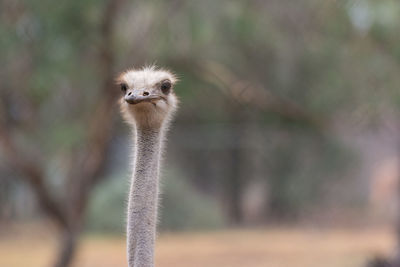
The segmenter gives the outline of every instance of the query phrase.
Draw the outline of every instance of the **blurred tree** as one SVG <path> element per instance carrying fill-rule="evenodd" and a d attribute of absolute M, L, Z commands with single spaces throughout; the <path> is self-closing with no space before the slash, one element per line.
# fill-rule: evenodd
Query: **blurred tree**
<path fill-rule="evenodd" d="M 322 192 L 342 176 L 342 170 L 349 165 L 348 151 L 342 149 L 334 134 L 335 126 L 361 125 L 378 121 L 381 113 L 391 109 L 398 117 L 399 91 L 398 3 L 394 0 L 377 1 L 322 1 L 310 0 L 288 1 L 276 0 L 166 1 L 154 0 L 129 3 L 117 14 L 117 8 L 123 1 L 17 1 L 5 0 L 0 3 L 0 56 L 5 62 L 0 70 L 1 89 L 0 140 L 8 160 L 34 188 L 43 209 L 66 232 L 65 251 L 75 242 L 75 236 L 68 234 L 80 228 L 92 186 L 100 179 L 111 129 L 114 110 L 111 86 L 115 65 L 122 66 L 155 62 L 172 67 L 182 77 L 177 89 L 182 102 L 169 149 L 175 149 L 171 162 L 196 189 L 225 203 L 230 223 L 241 224 L 245 219 L 243 204 L 247 185 L 260 179 L 265 189 L 265 220 L 280 218 L 292 221 L 306 206 L 321 205 L 326 197 Z M 176 229 L 181 223 L 168 218 L 168 229 Z M 165 196 L 167 203 L 179 203 L 174 196 Z M 174 181 L 172 187 L 186 188 L 186 183 Z M 193 193 L 183 195 L 186 199 L 193 195 L 194 202 L 199 202 L 200 197 Z M 189 214 L 185 205 L 182 209 Z"/>
<path fill-rule="evenodd" d="M 112 129 L 115 107 L 114 78 L 115 58 L 113 46 L 113 34 L 114 22 L 123 1 L 108 0 L 101 3 L 89 1 L 55 3 L 50 1 L 46 3 L 35 1 L 24 2 L 3 1 L 1 11 L 1 24 L 0 29 L 7 37 L 2 38 L 3 56 L 7 63 L 0 75 L 6 82 L 2 84 L 0 109 L 0 142 L 2 150 L 11 167 L 32 187 L 42 209 L 59 228 L 61 233 L 59 254 L 54 266 L 60 267 L 69 266 L 75 252 L 78 237 L 82 229 L 84 215 L 93 186 L 101 179 Z M 50 169 L 46 162 L 51 162 L 57 166 L 56 174 Z M 62 191 L 54 187 L 52 183 L 62 184 Z M 93 18 L 93 13 L 99 13 L 99 19 Z M 102 77 L 95 81 L 94 77 Z M 83 134 L 80 129 L 86 129 Z M 50 114 L 57 114 L 56 118 Z"/>

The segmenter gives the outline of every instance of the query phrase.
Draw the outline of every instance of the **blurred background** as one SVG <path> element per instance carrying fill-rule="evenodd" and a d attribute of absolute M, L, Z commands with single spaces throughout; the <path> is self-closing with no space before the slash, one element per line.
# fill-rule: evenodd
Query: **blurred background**
<path fill-rule="evenodd" d="M 124 230 L 127 189 L 129 184 L 132 141 L 129 129 L 119 116 L 117 101 L 121 94 L 113 79 L 127 68 L 155 64 L 172 70 L 181 78 L 175 89 L 181 101 L 180 109 L 169 133 L 168 148 L 165 154 L 157 259 L 157 266 L 214 267 L 303 266 L 400 266 L 399 182 L 400 156 L 400 2 L 396 0 L 319 0 L 167 1 L 87 0 L 78 1 L 24 0 L 0 0 L 0 267 L 38 266 L 75 267 L 126 266 Z"/>

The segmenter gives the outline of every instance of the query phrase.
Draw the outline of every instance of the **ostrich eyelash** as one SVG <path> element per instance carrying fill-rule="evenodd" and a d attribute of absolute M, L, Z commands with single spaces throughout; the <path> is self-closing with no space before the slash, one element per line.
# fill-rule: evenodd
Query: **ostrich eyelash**
<path fill-rule="evenodd" d="M 125 84 L 122 84 L 120 85 L 121 91 L 126 92 L 128 88 L 129 87 Z"/>
<path fill-rule="evenodd" d="M 172 86 L 171 81 L 168 79 L 161 82 L 161 89 L 164 94 L 168 94 Z"/>

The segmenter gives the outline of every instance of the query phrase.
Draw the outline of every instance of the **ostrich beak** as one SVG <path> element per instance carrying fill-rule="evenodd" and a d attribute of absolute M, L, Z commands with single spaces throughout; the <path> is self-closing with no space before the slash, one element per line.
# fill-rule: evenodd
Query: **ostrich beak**
<path fill-rule="evenodd" d="M 129 104 L 137 104 L 143 102 L 150 102 L 154 100 L 160 99 L 160 96 L 156 95 L 150 94 L 148 90 L 144 89 L 140 89 L 142 90 L 132 90 L 128 91 L 124 97 L 124 100 Z"/>

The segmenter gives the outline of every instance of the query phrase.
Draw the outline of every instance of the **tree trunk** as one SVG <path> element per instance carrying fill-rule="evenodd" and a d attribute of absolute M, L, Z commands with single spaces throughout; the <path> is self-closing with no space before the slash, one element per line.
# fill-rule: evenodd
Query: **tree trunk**
<path fill-rule="evenodd" d="M 78 234 L 79 236 L 78 231 L 68 230 L 64 230 L 60 239 L 60 246 L 54 267 L 65 267 L 70 266 L 75 254 L 77 246 Z"/>
<path fill-rule="evenodd" d="M 231 148 L 229 149 L 228 170 L 228 175 L 226 181 L 227 196 L 229 211 L 229 216 L 232 224 L 236 225 L 240 225 L 243 221 L 242 201 L 243 193 L 243 172 L 245 161 L 243 157 L 242 142 L 243 134 L 242 129 L 236 128 L 243 120 L 243 110 L 240 110 L 240 107 L 236 105 L 229 105 L 230 103 L 227 104 L 230 109 L 230 116 L 233 127 L 231 131 L 230 142 L 231 140 Z"/>
<path fill-rule="evenodd" d="M 230 152 L 231 159 L 230 166 L 230 174 L 227 180 L 228 196 L 228 200 L 230 203 L 230 208 L 229 213 L 232 223 L 238 225 L 243 222 L 242 206 L 242 189 L 241 164 L 243 164 L 241 160 L 241 152 L 239 148 L 232 148 Z"/>

